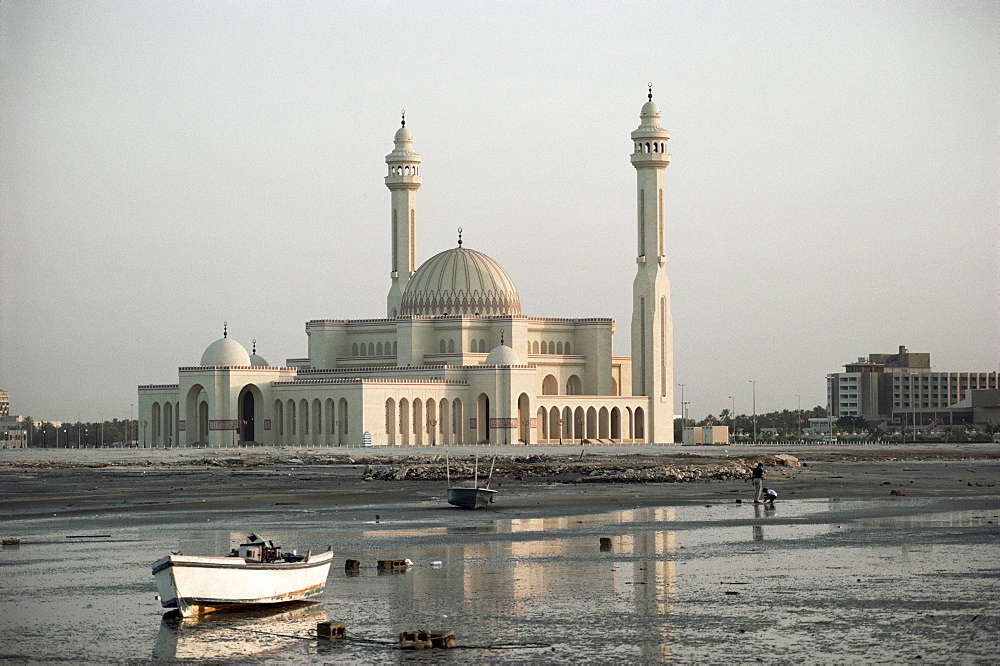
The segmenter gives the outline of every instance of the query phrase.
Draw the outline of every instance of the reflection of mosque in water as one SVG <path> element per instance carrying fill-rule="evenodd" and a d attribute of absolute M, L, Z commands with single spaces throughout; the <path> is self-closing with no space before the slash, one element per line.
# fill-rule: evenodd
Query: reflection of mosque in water
<path fill-rule="evenodd" d="M 395 610 L 403 622 L 412 610 L 412 600 L 450 595 L 452 608 L 482 608 L 483 635 L 492 635 L 495 642 L 523 640 L 523 634 L 511 627 L 509 635 L 496 634 L 485 616 L 504 616 L 529 620 L 538 617 L 552 618 L 561 605 L 566 620 L 584 631 L 589 618 L 598 618 L 603 624 L 610 615 L 660 619 L 673 614 L 676 597 L 676 533 L 658 528 L 656 524 L 674 521 L 674 508 L 664 507 L 621 511 L 605 514 L 551 518 L 496 520 L 488 532 L 508 537 L 498 540 L 485 537 L 481 544 L 445 547 L 443 556 L 448 580 L 443 591 L 440 579 L 416 575 L 402 576 Z M 670 660 L 669 623 L 655 620 L 649 625 L 662 633 L 655 652 L 628 656 L 644 662 L 660 662 Z M 599 555 L 599 536 L 594 536 L 595 529 L 611 536 L 612 550 Z M 413 531 L 414 537 L 446 533 L 446 528 Z M 636 524 L 651 524 L 649 531 L 636 532 Z M 615 523 L 632 527 L 615 535 Z"/>

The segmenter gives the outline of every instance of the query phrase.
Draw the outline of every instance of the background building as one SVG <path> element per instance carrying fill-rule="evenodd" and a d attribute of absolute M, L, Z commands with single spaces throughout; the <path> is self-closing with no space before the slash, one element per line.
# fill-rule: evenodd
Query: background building
<path fill-rule="evenodd" d="M 9 393 L 5 390 L 0 390 L 0 448 L 26 448 L 28 443 L 28 437 L 27 424 L 22 417 L 9 415 Z"/>
<path fill-rule="evenodd" d="M 997 417 L 992 410 L 1000 396 L 997 371 L 979 372 L 935 372 L 930 365 L 930 353 L 911 353 L 903 345 L 896 354 L 871 354 L 845 366 L 845 372 L 828 375 L 828 399 L 833 418 L 854 417 L 863 419 L 872 425 L 915 425 L 919 426 L 958 425 L 975 423 L 997 425 Z"/>

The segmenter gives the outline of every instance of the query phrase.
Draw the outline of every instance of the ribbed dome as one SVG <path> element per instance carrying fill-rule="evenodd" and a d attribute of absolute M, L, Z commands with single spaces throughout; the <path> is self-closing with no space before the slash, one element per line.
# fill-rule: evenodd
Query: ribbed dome
<path fill-rule="evenodd" d="M 250 356 L 242 345 L 234 340 L 225 337 L 212 343 L 204 352 L 201 359 L 200 366 L 240 366 L 245 367 L 251 365 Z"/>
<path fill-rule="evenodd" d="M 491 350 L 485 361 L 485 365 L 520 365 L 521 361 L 517 354 L 512 348 L 505 345 L 499 345 Z"/>
<path fill-rule="evenodd" d="M 430 316 L 451 315 L 472 315 L 493 316 L 520 315 L 520 304 L 516 288 L 508 275 L 501 266 L 485 254 L 462 247 L 447 250 L 432 257 L 422 264 L 411 278 L 402 297 L 401 314 Z"/>

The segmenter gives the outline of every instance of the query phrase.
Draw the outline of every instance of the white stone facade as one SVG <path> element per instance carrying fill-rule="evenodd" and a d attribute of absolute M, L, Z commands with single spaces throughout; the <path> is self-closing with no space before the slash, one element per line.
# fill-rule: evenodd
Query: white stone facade
<path fill-rule="evenodd" d="M 225 334 L 205 351 L 200 365 L 179 368 L 177 384 L 139 386 L 139 420 L 147 423 L 151 446 L 225 446 L 239 443 L 316 446 L 356 446 L 369 439 L 373 445 L 445 445 L 483 442 L 535 444 L 608 441 L 669 443 L 673 441 L 672 327 L 663 233 L 663 176 L 670 157 L 664 152 L 668 133 L 659 126 L 659 112 L 651 97 L 640 113 L 641 125 L 632 135 L 638 184 L 638 268 L 633 291 L 632 357 L 613 357 L 614 320 L 601 318 L 552 318 L 524 316 L 514 282 L 496 262 L 480 252 L 460 246 L 438 253 L 415 268 L 416 192 L 421 185 L 420 156 L 413 151 L 412 137 L 405 124 L 394 135 L 395 150 L 386 157 L 391 204 L 390 284 L 386 319 L 307 321 L 308 356 L 275 368 Z"/>

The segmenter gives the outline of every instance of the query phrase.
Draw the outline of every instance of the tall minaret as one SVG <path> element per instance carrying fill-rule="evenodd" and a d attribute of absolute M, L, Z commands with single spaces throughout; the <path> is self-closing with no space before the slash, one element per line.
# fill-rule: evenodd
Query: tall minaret
<path fill-rule="evenodd" d="M 633 310 L 631 334 L 633 394 L 649 396 L 649 412 L 646 416 L 648 442 L 669 443 L 674 442 L 673 367 L 673 339 L 669 281 L 665 269 L 664 230 L 664 175 L 671 156 L 665 151 L 669 133 L 660 126 L 660 112 L 652 97 L 651 85 L 648 100 L 641 109 L 639 127 L 630 134 L 634 144 L 631 161 L 637 172 L 637 217 L 638 227 L 637 272 L 633 285 Z"/>
<path fill-rule="evenodd" d="M 405 125 L 405 111 L 401 127 L 394 135 L 395 149 L 384 158 L 388 166 L 388 173 L 384 180 L 391 193 L 391 279 L 392 283 L 387 299 L 387 317 L 394 318 L 399 315 L 402 296 L 409 281 L 416 268 L 415 251 L 415 212 L 416 192 L 422 181 L 419 172 L 420 156 L 412 150 L 412 135 Z"/>

